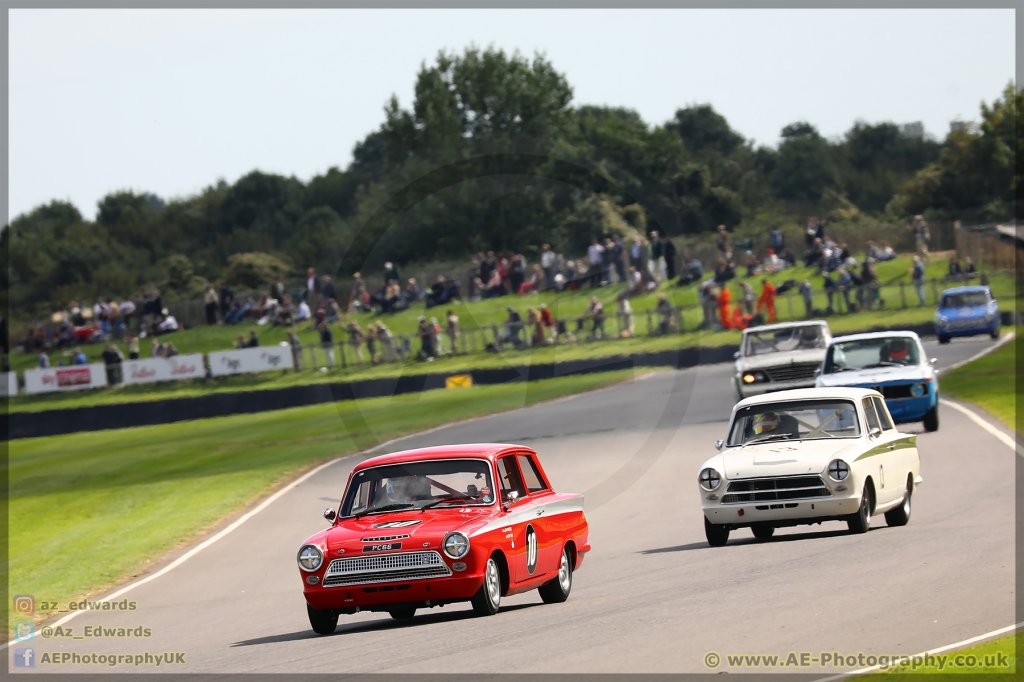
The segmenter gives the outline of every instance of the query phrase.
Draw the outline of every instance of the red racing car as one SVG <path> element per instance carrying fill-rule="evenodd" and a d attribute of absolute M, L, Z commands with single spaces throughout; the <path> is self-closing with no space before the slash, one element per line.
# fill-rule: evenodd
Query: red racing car
<path fill-rule="evenodd" d="M 323 514 L 333 525 L 307 539 L 298 551 L 297 560 L 312 630 L 321 635 L 334 632 L 340 614 L 384 610 L 397 619 L 410 619 L 418 609 L 469 601 L 477 615 L 496 614 L 502 597 L 537 589 L 545 603 L 561 603 L 569 597 L 573 574 L 590 548 L 582 495 L 554 492 L 533 450 L 517 445 L 477 444 L 439 447 L 393 453 L 366 460 L 353 469 L 339 510 L 327 509 Z"/>

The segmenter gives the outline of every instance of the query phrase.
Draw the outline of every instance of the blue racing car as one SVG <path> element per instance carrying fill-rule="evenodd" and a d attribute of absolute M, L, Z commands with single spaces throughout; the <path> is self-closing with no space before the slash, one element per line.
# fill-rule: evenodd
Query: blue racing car
<path fill-rule="evenodd" d="M 1000 334 L 1000 314 L 997 302 L 992 297 L 988 286 L 965 286 L 945 290 L 942 294 L 935 318 L 936 332 L 940 343 L 948 343 L 952 337 L 970 336 L 988 334 L 995 340 Z"/>

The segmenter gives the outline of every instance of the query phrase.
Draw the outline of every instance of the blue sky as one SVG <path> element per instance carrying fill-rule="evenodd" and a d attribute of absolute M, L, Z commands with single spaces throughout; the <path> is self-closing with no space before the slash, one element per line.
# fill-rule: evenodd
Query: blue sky
<path fill-rule="evenodd" d="M 828 136 L 839 136 L 856 121 L 922 121 L 927 132 L 942 137 L 952 119 L 977 120 L 980 102 L 994 100 L 1015 74 L 1014 10 L 11 10 L 9 16 L 9 217 L 56 198 L 70 200 L 89 218 L 102 195 L 122 189 L 153 192 L 165 198 L 184 197 L 222 179 L 232 182 L 253 168 L 307 179 L 333 166 L 346 167 L 354 144 L 382 123 L 384 102 L 394 93 L 408 106 L 417 69 L 443 49 L 460 51 L 469 44 L 544 54 L 574 87 L 574 103 L 631 107 L 654 125 L 670 118 L 678 107 L 710 102 L 744 136 L 765 145 L 775 145 L 783 125 L 807 119 Z"/>

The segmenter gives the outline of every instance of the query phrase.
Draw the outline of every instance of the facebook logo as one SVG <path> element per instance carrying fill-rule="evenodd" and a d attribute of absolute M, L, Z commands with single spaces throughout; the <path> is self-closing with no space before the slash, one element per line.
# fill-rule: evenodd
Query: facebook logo
<path fill-rule="evenodd" d="M 14 650 L 14 666 L 17 668 L 33 668 L 35 664 L 34 649 L 33 647 L 16 647 Z"/>

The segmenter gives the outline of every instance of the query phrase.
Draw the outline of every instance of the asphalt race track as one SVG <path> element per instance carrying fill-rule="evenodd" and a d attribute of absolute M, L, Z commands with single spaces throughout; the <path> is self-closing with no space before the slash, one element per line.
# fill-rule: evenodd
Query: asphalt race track
<path fill-rule="evenodd" d="M 734 531 L 725 548 L 707 547 L 695 482 L 698 466 L 712 453 L 734 402 L 729 364 L 652 375 L 596 392 L 444 428 L 386 445 L 388 451 L 445 443 L 484 441 L 524 443 L 536 449 L 557 491 L 585 492 L 593 549 L 576 577 L 567 603 L 545 606 L 535 592 L 503 600 L 498 616 L 474 618 L 468 604 L 426 610 L 401 625 L 384 614 L 342 616 L 334 636 L 317 637 L 309 627 L 294 557 L 301 540 L 324 526 L 323 508 L 336 505 L 355 457 L 339 461 L 289 491 L 231 533 L 171 571 L 125 595 L 139 604 L 132 613 L 83 613 L 66 624 L 79 629 L 87 625 L 145 626 L 153 629 L 147 640 L 35 640 L 36 653 L 64 651 L 109 653 L 186 652 L 186 665 L 159 668 L 160 672 L 407 672 L 411 673 L 572 672 L 708 672 L 704 655 L 716 651 L 724 660 L 715 671 L 742 672 L 724 662 L 726 654 L 787 654 L 792 651 L 912 655 L 1015 623 L 1014 531 L 1016 454 L 953 408 L 941 409 L 941 430 L 927 435 L 918 423 L 900 428 L 918 434 L 924 482 L 915 495 L 912 520 L 905 528 L 889 528 L 876 516 L 867 535 L 847 535 L 845 522 L 778 530 L 772 541 L 756 542 L 749 530 Z M 924 344 L 941 368 L 967 358 L 994 343 L 987 338 Z M 147 667 L 36 666 L 44 672 L 143 672 Z M 786 671 L 834 674 L 848 668 L 813 668 Z"/>

